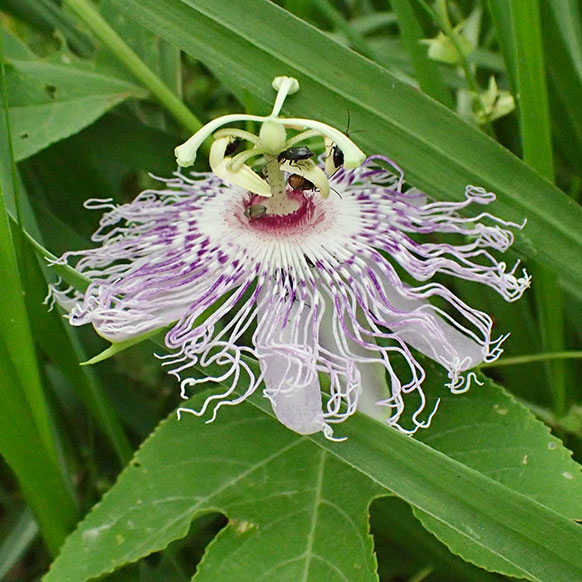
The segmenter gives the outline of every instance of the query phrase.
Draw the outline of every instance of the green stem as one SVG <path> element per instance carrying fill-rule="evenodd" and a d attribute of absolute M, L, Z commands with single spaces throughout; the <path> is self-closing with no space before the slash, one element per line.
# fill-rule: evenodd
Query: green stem
<path fill-rule="evenodd" d="M 198 119 L 157 75 L 149 69 L 134 51 L 130 48 L 101 15 L 88 0 L 65 0 L 67 4 L 97 37 L 128 69 L 152 94 L 169 113 L 182 125 L 193 134 L 203 126 Z"/>
<path fill-rule="evenodd" d="M 480 368 L 485 368 L 507 366 L 543 361 L 555 360 L 576 359 L 582 359 L 582 351 L 562 351 L 560 352 L 553 352 L 538 354 L 533 354 L 509 357 L 503 358 L 494 362 L 481 364 Z"/>
<path fill-rule="evenodd" d="M 429 576 L 433 573 L 434 569 L 432 566 L 427 566 L 411 578 L 410 578 L 408 582 L 423 582 Z"/>
<path fill-rule="evenodd" d="M 437 5 L 432 15 L 438 25 L 452 42 L 457 52 L 459 60 L 459 64 L 464 73 L 465 78 L 470 90 L 475 96 L 476 103 L 485 120 L 488 120 L 483 124 L 486 133 L 493 137 L 494 134 L 493 129 L 487 117 L 487 112 L 480 95 L 480 88 L 475 77 L 474 73 L 458 40 L 458 34 L 455 30 L 449 18 L 446 4 L 446 0 L 438 0 Z"/>

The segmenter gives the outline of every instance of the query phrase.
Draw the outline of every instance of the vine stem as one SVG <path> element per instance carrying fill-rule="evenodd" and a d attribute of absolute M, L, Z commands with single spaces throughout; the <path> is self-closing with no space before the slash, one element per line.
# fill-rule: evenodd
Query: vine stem
<path fill-rule="evenodd" d="M 494 137 L 493 127 L 488 119 L 486 109 L 480 94 L 480 88 L 474 73 L 459 42 L 458 35 L 448 15 L 447 4 L 447 0 L 437 0 L 436 4 L 434 8 L 430 6 L 423 0 L 419 0 L 419 4 L 427 13 L 435 23 L 445 34 L 452 42 L 456 50 L 459 61 L 458 65 L 463 72 L 468 88 L 474 95 L 475 102 L 486 121 L 483 125 L 485 132 L 492 137 Z"/>
<path fill-rule="evenodd" d="M 497 361 L 483 364 L 479 368 L 485 368 L 506 366 L 522 364 L 542 361 L 568 359 L 582 359 L 582 351 L 562 351 L 558 352 L 549 352 L 538 354 L 533 354 L 509 357 L 501 359 Z"/>
<path fill-rule="evenodd" d="M 179 98 L 140 58 L 115 31 L 88 0 L 65 0 L 66 3 L 94 34 L 128 69 L 151 93 L 160 103 L 178 122 L 192 133 L 196 133 L 203 125 L 198 119 L 184 104 Z"/>

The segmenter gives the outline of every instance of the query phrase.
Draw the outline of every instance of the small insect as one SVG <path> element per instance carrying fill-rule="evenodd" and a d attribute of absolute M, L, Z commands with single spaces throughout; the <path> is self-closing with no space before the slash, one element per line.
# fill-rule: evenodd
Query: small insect
<path fill-rule="evenodd" d="M 236 153 L 239 149 L 241 145 L 242 141 L 240 138 L 236 138 L 226 146 L 225 151 L 225 156 L 230 156 Z"/>
<path fill-rule="evenodd" d="M 263 205 L 249 205 L 244 211 L 244 215 L 251 220 L 259 218 L 265 215 L 267 211 L 267 207 Z"/>
<path fill-rule="evenodd" d="M 334 170 L 332 175 L 336 173 L 344 163 L 344 155 L 342 150 L 334 143 L 329 154 L 332 158 Z M 347 124 L 345 132 L 346 137 L 349 137 L 350 115 L 348 109 L 347 114 Z"/>
<path fill-rule="evenodd" d="M 343 167 L 344 159 L 344 155 L 342 151 L 338 146 L 334 144 L 331 149 L 331 153 L 334 166 L 336 167 L 336 172 L 342 165 Z"/>
<path fill-rule="evenodd" d="M 314 184 L 308 180 L 304 177 L 298 174 L 291 174 L 288 179 L 288 184 L 295 190 L 314 190 L 315 188 Z"/>
<path fill-rule="evenodd" d="M 305 261 L 310 268 L 315 268 L 316 265 L 313 262 L 309 257 L 309 256 L 305 254 L 303 255 L 305 260 Z"/>
<path fill-rule="evenodd" d="M 294 162 L 302 161 L 307 160 L 314 157 L 315 153 L 309 148 L 304 146 L 298 147 L 293 147 L 283 151 L 279 154 L 277 159 L 280 163 L 285 161 Z"/>

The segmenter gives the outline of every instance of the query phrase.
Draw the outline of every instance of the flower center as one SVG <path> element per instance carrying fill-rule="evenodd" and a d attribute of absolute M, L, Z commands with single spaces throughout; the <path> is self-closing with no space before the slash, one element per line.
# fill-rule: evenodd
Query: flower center
<path fill-rule="evenodd" d="M 287 198 L 285 172 L 306 184 L 323 198 L 328 197 L 330 190 L 328 178 L 341 166 L 352 168 L 359 166 L 365 158 L 364 153 L 344 134 L 332 127 L 315 120 L 281 117 L 280 112 L 286 97 L 300 89 L 297 80 L 289 77 L 276 77 L 273 81 L 273 87 L 278 94 L 271 114 L 266 117 L 243 114 L 226 115 L 209 122 L 185 143 L 175 149 L 178 165 L 189 166 L 194 162 L 199 147 L 205 139 L 213 135 L 214 141 L 210 149 L 209 164 L 214 174 L 227 182 L 241 187 L 255 195 L 259 195 L 272 201 L 249 205 L 245 210 L 248 217 L 254 219 L 267 214 L 281 217 L 294 214 L 299 208 L 296 200 Z M 325 172 L 313 161 L 316 154 L 304 141 L 322 137 L 327 152 Z M 238 121 L 250 121 L 262 123 L 258 135 L 242 129 L 222 126 Z M 286 129 L 292 129 L 296 134 L 288 138 Z M 252 147 L 240 150 L 243 141 Z M 299 189 L 291 184 L 291 189 Z"/>
<path fill-rule="evenodd" d="M 288 190 L 284 200 L 279 198 L 269 199 L 253 194 L 244 204 L 244 213 L 251 228 L 264 232 L 297 232 L 312 224 L 315 212 L 315 205 L 312 199 L 312 195 L 299 190 Z"/>

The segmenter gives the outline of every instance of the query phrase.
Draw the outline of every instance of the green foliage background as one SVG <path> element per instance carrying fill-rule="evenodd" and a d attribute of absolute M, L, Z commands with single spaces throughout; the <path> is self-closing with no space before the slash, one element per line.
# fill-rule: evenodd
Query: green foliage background
<path fill-rule="evenodd" d="M 0 581 L 81 582 L 97 578 L 135 582 L 232 581 L 499 581 L 512 577 L 551 582 L 582 580 L 582 473 L 582 400 L 579 357 L 582 323 L 582 155 L 582 3 L 578 0 L 391 0 L 290 0 L 274 3 L 263 0 L 62 0 L 0 0 L 3 117 L 0 121 L 0 269 L 0 561 Z M 409 181 L 439 199 L 460 200 L 466 184 L 480 185 L 498 194 L 492 213 L 528 226 L 516 236 L 515 253 L 534 275 L 533 292 L 511 306 L 469 283 L 456 283 L 456 292 L 495 316 L 498 331 L 513 333 L 505 345 L 506 364 L 523 355 L 521 364 L 481 368 L 482 385 L 462 395 L 448 396 L 439 367 L 426 361 L 428 397 L 443 400 L 431 427 L 411 439 L 358 414 L 342 425 L 343 443 L 295 435 L 277 423 L 261 395 L 223 412 L 212 425 L 190 416 L 177 422 L 178 389 L 151 355 L 157 346 L 146 340 L 94 366 L 78 366 L 108 346 L 88 330 L 71 329 L 58 311 L 48 311 L 42 302 L 52 273 L 43 257 L 87 246 L 98 217 L 82 209 L 83 201 L 94 196 L 128 202 L 157 175 L 168 176 L 175 170 L 173 148 L 209 119 L 228 112 L 265 113 L 272 99 L 271 78 L 282 74 L 298 77 L 302 91 L 288 100 L 283 113 L 319 119 L 343 129 L 349 111 L 352 137 L 365 152 L 386 154 L 403 167 Z M 516 99 L 516 111 L 478 127 L 468 90 L 485 90 L 491 76 Z M 457 42 L 461 31 L 476 47 L 455 65 L 429 60 L 425 40 L 441 31 Z M 60 275 L 80 288 L 85 281 L 61 269 Z"/>

